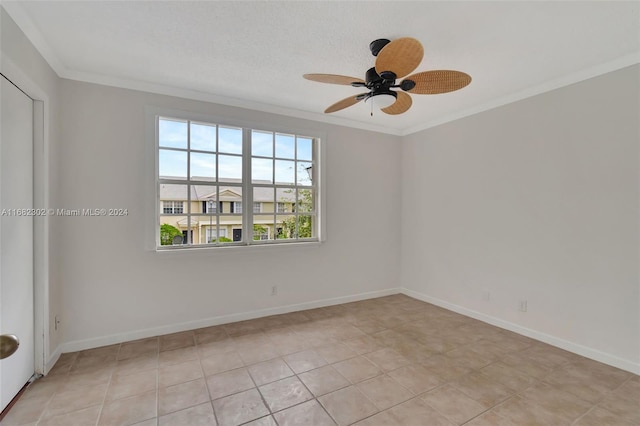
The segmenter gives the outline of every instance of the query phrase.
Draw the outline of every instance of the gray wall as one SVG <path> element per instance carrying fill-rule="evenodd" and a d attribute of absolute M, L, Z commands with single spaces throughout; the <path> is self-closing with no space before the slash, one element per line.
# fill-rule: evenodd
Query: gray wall
<path fill-rule="evenodd" d="M 34 191 L 34 207 L 44 207 L 47 201 L 54 201 L 59 195 L 59 188 L 56 184 L 58 172 L 58 156 L 60 140 L 58 136 L 60 120 L 58 104 L 59 100 L 60 80 L 51 68 L 2 7 L 0 7 L 1 55 L 0 68 L 3 74 L 17 85 L 31 97 L 44 103 L 44 145 L 40 144 L 34 147 L 35 162 Z M 35 218 L 35 231 L 34 254 L 36 287 L 40 289 L 36 293 L 36 321 L 47 324 L 44 331 L 47 335 L 48 344 L 43 348 L 45 363 L 63 341 L 64 337 L 62 329 L 56 330 L 53 325 L 55 316 L 62 311 L 63 287 L 58 277 L 57 260 L 55 246 L 55 217 L 46 218 L 49 222 L 50 233 L 45 232 L 43 217 Z M 41 318 L 44 305 L 48 318 Z"/>
<path fill-rule="evenodd" d="M 405 137 L 403 141 L 402 285 L 418 296 L 609 362 L 640 371 L 640 301 L 638 267 L 639 228 L 638 148 L 639 134 L 639 66 L 633 66 Z M 518 312 L 520 300 L 528 300 L 528 312 Z"/>
<path fill-rule="evenodd" d="M 57 248 L 60 252 L 60 269 L 65 288 L 66 349 L 76 349 L 145 335 L 203 324 L 216 317 L 255 312 L 266 309 L 388 290 L 399 286 L 400 246 L 400 137 L 393 136 L 241 109 L 66 80 L 62 80 L 62 136 L 64 143 L 60 148 L 60 186 L 65 190 L 56 208 L 128 208 L 127 217 L 103 218 L 68 217 L 61 219 Z M 326 217 L 328 236 L 326 243 L 309 246 L 200 250 L 177 253 L 157 252 L 145 248 L 154 243 L 145 229 L 149 223 L 155 223 L 155 209 L 146 202 L 155 190 L 150 159 L 153 154 L 145 130 L 145 106 L 174 109 L 247 122 L 265 123 L 298 129 L 314 129 L 326 133 Z M 279 285 L 279 295 L 270 297 L 272 285 Z"/>

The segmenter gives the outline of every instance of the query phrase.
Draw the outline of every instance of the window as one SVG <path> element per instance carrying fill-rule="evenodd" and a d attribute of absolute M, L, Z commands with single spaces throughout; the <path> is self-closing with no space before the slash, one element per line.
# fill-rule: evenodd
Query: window
<path fill-rule="evenodd" d="M 319 240 L 318 186 L 314 179 L 318 174 L 319 139 L 315 137 L 261 129 L 256 129 L 174 117 L 156 116 L 157 198 L 159 206 L 157 247 L 166 249 L 179 247 L 171 243 L 174 233 L 184 236 L 181 247 L 201 246 L 269 244 Z M 253 208 L 242 209 L 245 202 Z"/>
<path fill-rule="evenodd" d="M 163 213 L 166 214 L 182 214 L 183 212 L 183 202 L 179 201 L 163 201 Z"/>

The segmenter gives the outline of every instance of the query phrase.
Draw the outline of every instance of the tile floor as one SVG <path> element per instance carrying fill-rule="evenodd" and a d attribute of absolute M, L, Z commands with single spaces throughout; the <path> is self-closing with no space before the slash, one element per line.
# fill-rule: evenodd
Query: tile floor
<path fill-rule="evenodd" d="M 356 424 L 360 426 L 412 425 L 640 425 L 640 377 L 402 295 L 381 298 L 183 332 L 63 355 L 49 375 L 33 384 L 4 419 L 1 426 L 20 425 L 59 426 L 110 425 L 166 426 L 217 425 L 297 425 L 312 426 Z"/>

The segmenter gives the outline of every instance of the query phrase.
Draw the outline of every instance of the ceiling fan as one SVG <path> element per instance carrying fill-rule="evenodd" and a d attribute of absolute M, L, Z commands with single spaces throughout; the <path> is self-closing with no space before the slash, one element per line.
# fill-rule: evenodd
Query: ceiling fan
<path fill-rule="evenodd" d="M 419 65 L 423 58 L 424 50 L 420 42 L 414 38 L 406 37 L 391 41 L 387 39 L 378 39 L 371 42 L 369 47 L 371 52 L 376 57 L 375 66 L 366 71 L 365 80 L 353 77 L 330 74 L 303 74 L 304 79 L 325 83 L 365 87 L 369 91 L 340 100 L 329 107 L 323 112 L 330 113 L 341 110 L 364 100 L 375 100 L 376 104 L 384 113 L 395 115 L 406 112 L 412 106 L 412 100 L 408 93 L 417 94 L 439 94 L 458 90 L 468 85 L 471 81 L 471 77 L 463 72 L 451 70 L 435 70 L 416 73 L 405 78 L 400 83 L 396 83 L 396 79 L 405 77 Z"/>

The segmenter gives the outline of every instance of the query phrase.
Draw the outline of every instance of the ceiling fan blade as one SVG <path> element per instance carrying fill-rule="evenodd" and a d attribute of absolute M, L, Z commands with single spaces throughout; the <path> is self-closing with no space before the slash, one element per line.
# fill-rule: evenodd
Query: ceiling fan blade
<path fill-rule="evenodd" d="M 407 91 L 410 93 L 419 94 L 436 94 L 445 93 L 458 90 L 468 85 L 471 81 L 471 77 L 467 74 L 463 72 L 450 70 L 431 70 L 433 71 L 420 72 L 407 77 L 405 80 L 410 80 L 416 83 L 415 87 Z"/>
<path fill-rule="evenodd" d="M 389 43 L 378 53 L 375 65 L 376 72 L 380 74 L 385 71 L 390 71 L 396 74 L 396 78 L 400 78 L 405 76 L 414 70 L 422 61 L 424 50 L 420 42 L 413 38 L 406 37 L 397 39 Z"/>
<path fill-rule="evenodd" d="M 304 74 L 303 77 L 308 80 L 324 83 L 346 85 L 350 85 L 353 83 L 365 83 L 365 81 L 361 79 L 353 77 L 339 75 L 327 74 Z"/>
<path fill-rule="evenodd" d="M 326 113 L 330 113 L 338 111 L 353 105 L 361 101 L 366 98 L 367 93 L 363 93 L 358 95 L 348 97 L 337 102 L 327 108 L 324 112 Z"/>
<path fill-rule="evenodd" d="M 394 115 L 400 114 L 405 112 L 412 106 L 412 101 L 411 96 L 404 92 L 397 92 L 397 97 L 395 102 L 391 105 L 389 107 L 383 108 L 380 110 L 387 114 Z"/>

